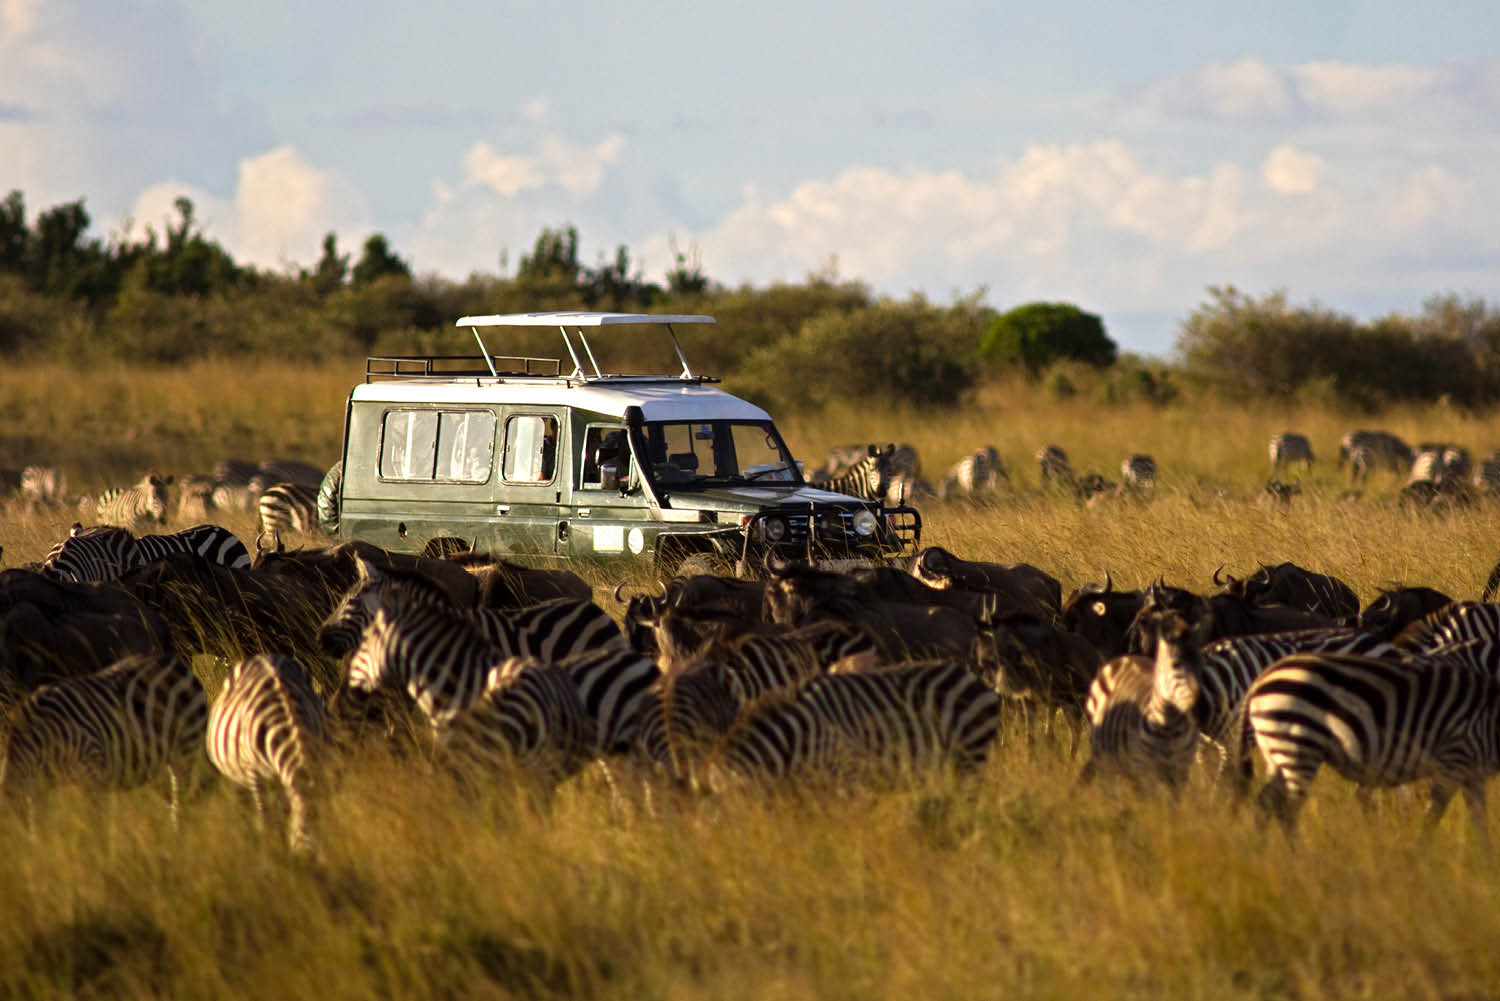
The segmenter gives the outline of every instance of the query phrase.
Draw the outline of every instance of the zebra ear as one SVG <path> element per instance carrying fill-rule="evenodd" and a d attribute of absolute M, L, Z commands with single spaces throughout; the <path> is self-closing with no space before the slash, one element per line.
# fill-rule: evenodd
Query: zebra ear
<path fill-rule="evenodd" d="M 378 567 L 363 554 L 355 553 L 353 557 L 357 574 L 359 580 L 364 581 L 379 580 L 381 575 Z"/>
<path fill-rule="evenodd" d="M 69 533 L 69 537 L 74 537 L 80 534 L 83 528 L 82 524 L 79 522 L 74 522 L 71 527 Z"/>

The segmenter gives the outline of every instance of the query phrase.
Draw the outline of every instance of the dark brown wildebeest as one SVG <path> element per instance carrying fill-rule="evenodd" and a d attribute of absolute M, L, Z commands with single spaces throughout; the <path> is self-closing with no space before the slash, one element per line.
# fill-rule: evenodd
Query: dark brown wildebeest
<path fill-rule="evenodd" d="M 1453 602 L 1448 595 L 1429 587 L 1397 587 L 1389 589 L 1381 589 L 1378 595 L 1360 614 L 1358 624 L 1359 630 L 1391 640 L 1408 626 Z"/>
<path fill-rule="evenodd" d="M 1357 595 L 1351 587 L 1336 577 L 1307 570 L 1287 561 L 1276 565 L 1261 564 L 1257 571 L 1243 579 L 1226 573 L 1220 581 L 1220 570 L 1216 570 L 1212 577 L 1214 584 L 1223 588 L 1223 593 L 1241 595 L 1257 606 L 1279 605 L 1327 616 L 1342 625 L 1352 625 L 1359 615 L 1360 607 Z"/>
<path fill-rule="evenodd" d="M 939 589 L 952 588 L 998 595 L 1006 610 L 1032 613 L 1055 621 L 1060 613 L 1062 599 L 1060 581 L 1045 572 L 1027 564 L 1004 565 L 996 563 L 966 561 L 939 547 L 928 547 L 913 560 L 911 571 L 913 576 Z"/>

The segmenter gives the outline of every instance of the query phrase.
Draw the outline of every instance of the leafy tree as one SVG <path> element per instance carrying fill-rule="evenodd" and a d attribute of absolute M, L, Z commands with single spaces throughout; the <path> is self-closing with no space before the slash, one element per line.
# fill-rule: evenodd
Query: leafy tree
<path fill-rule="evenodd" d="M 1021 306 L 995 317 L 988 325 L 979 344 L 978 355 L 984 361 L 1022 364 L 1033 377 L 1054 362 L 1065 359 L 1079 361 L 1100 368 L 1111 366 L 1117 358 L 1117 346 L 1106 334 L 1100 317 L 1070 304 L 1037 302 Z"/>
<path fill-rule="evenodd" d="M 179 214 L 177 223 L 167 229 L 165 246 L 160 253 L 154 253 L 155 235 L 150 235 L 147 255 L 150 289 L 170 295 L 205 295 L 224 292 L 239 280 L 240 270 L 231 257 L 220 245 L 205 238 L 195 225 L 195 212 L 192 200 L 180 196 L 173 202 Z"/>
<path fill-rule="evenodd" d="M 352 284 L 356 287 L 367 286 L 386 276 L 397 276 L 410 279 L 411 273 L 408 265 L 392 252 L 384 235 L 377 233 L 372 235 L 366 240 L 361 257 L 354 267 L 352 274 Z"/>
<path fill-rule="evenodd" d="M 537 238 L 531 253 L 522 255 L 519 264 L 517 278 L 521 283 L 564 283 L 570 286 L 576 285 L 581 268 L 577 257 L 578 237 L 577 228 L 570 225 L 563 229 L 544 228 Z"/>
<path fill-rule="evenodd" d="M 645 308 L 661 295 L 660 287 L 644 281 L 643 274 L 638 268 L 632 273 L 628 249 L 620 244 L 612 262 L 602 260 L 597 268 L 583 270 L 580 282 L 580 293 L 586 307 L 591 309 L 600 308 L 622 310 L 628 307 Z"/>
<path fill-rule="evenodd" d="M 24 199 L 21 191 L 14 189 L 0 205 L 0 271 L 18 274 L 22 272 L 25 266 L 29 236 L 25 221 Z"/>
<path fill-rule="evenodd" d="M 696 244 L 690 246 L 688 254 L 679 250 L 673 237 L 669 237 L 669 243 L 674 259 L 674 265 L 667 273 L 667 291 L 674 296 L 690 296 L 701 295 L 709 289 L 710 281 L 702 271 L 700 253 Z"/>
<path fill-rule="evenodd" d="M 343 286 L 349 274 L 349 255 L 338 253 L 336 237 L 334 233 L 330 232 L 325 235 L 322 245 L 322 255 L 310 278 L 311 284 L 319 296 L 326 296 Z"/>

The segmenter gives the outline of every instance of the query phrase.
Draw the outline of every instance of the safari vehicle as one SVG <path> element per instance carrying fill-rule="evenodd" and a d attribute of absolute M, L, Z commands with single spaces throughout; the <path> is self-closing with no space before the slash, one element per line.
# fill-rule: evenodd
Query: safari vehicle
<path fill-rule="evenodd" d="M 463 317 L 457 324 L 472 329 L 480 355 L 368 357 L 364 382 L 353 389 L 347 401 L 341 482 L 331 484 L 338 518 L 325 518 L 324 531 L 399 551 L 431 553 L 474 548 L 532 565 L 565 564 L 570 561 L 647 561 L 656 572 L 756 573 L 770 553 L 822 562 L 879 561 L 916 547 L 922 526 L 917 511 L 812 488 L 765 410 L 716 388 L 714 378 L 693 374 L 674 328 L 714 323 L 710 316 L 567 312 Z M 667 335 L 682 371 L 676 374 L 610 374 L 601 370 L 589 339 L 630 324 L 651 326 Z M 568 359 L 495 355 L 485 342 L 520 327 L 556 327 Z"/>

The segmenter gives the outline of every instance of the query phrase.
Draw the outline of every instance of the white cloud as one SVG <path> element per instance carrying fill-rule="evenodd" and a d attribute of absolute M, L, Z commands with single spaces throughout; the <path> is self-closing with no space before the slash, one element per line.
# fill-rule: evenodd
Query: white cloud
<path fill-rule="evenodd" d="M 1464 66 L 1378 65 L 1331 61 L 1277 67 L 1252 54 L 1230 62 L 1211 62 L 1181 76 L 1163 79 L 1130 91 L 1114 102 L 1125 112 L 1170 118 L 1195 118 L 1234 123 L 1275 123 L 1345 121 L 1402 122 L 1406 128 L 1424 129 L 1455 116 L 1483 119 L 1500 111 L 1500 89 L 1495 85 L 1500 63 L 1493 61 Z"/>
<path fill-rule="evenodd" d="M 1037 298 L 1066 298 L 1103 312 L 1185 313 L 1209 284 L 1234 283 L 1254 290 L 1286 287 L 1330 302 L 1343 294 L 1413 288 L 1410 255 L 1415 251 L 1495 262 L 1500 243 L 1499 181 L 1481 170 L 1460 175 L 1450 168 L 1425 166 L 1384 176 L 1367 173 L 1351 186 L 1321 184 L 1325 171 L 1355 172 L 1359 164 L 1326 163 L 1323 157 L 1281 145 L 1263 157 L 1258 172 L 1227 160 L 1192 174 L 1145 163 L 1125 145 L 1113 141 L 1085 145 L 1032 147 L 988 177 L 948 171 L 849 168 L 831 179 L 805 181 L 776 199 L 752 191 L 716 225 L 699 233 L 675 227 L 678 245 L 698 244 L 707 274 L 724 282 L 797 280 L 836 258 L 841 272 L 893 293 L 919 289 L 933 295 L 988 286 L 997 305 Z M 662 230 L 643 244 L 650 259 L 667 261 L 667 233 Z M 1418 284 L 1409 308 L 1441 286 Z"/>
<path fill-rule="evenodd" d="M 159 234 L 178 220 L 175 199 L 186 196 L 193 201 L 197 223 L 206 236 L 221 243 L 237 261 L 276 270 L 293 263 L 309 264 L 319 255 L 323 235 L 334 231 L 346 249 L 358 243 L 369 230 L 368 214 L 360 195 L 337 174 L 311 166 L 294 150 L 285 146 L 244 160 L 239 164 L 239 179 L 233 198 L 225 199 L 174 179 L 152 185 L 138 195 L 131 213 L 135 227 L 153 226 Z"/>
<path fill-rule="evenodd" d="M 462 158 L 462 171 L 465 184 L 484 186 L 507 198 L 548 186 L 557 186 L 574 195 L 587 195 L 598 189 L 608 167 L 619 161 L 625 146 L 624 136 L 612 134 L 591 147 L 576 146 L 556 136 L 543 136 L 536 154 L 501 154 L 486 142 L 477 143 Z"/>
<path fill-rule="evenodd" d="M 1302 152 L 1288 145 L 1282 145 L 1271 151 L 1262 166 L 1261 176 L 1267 187 L 1278 193 L 1293 195 L 1307 194 L 1317 187 L 1322 176 L 1325 164 L 1322 158 L 1316 154 Z"/>

